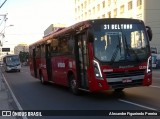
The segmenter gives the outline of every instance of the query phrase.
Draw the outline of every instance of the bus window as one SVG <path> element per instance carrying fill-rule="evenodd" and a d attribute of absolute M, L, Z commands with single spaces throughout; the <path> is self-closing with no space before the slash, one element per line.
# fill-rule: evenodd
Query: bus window
<path fill-rule="evenodd" d="M 57 53 L 58 51 L 58 40 L 55 38 L 56 39 L 52 39 L 51 46 L 52 47 L 51 52 L 53 53 Z"/>
<path fill-rule="evenodd" d="M 73 51 L 72 52 L 73 48 L 73 43 L 71 39 L 69 38 L 71 37 L 63 37 L 65 38 L 61 38 L 59 41 L 58 50 L 59 53 L 66 54 L 71 54 Z"/>
<path fill-rule="evenodd" d="M 40 56 L 40 52 L 41 54 L 40 50 L 40 46 L 37 46 L 36 49 L 36 58 L 39 58 Z"/>
<path fill-rule="evenodd" d="M 45 57 L 45 47 L 43 43 L 40 47 L 40 55 L 41 57 Z"/>
<path fill-rule="evenodd" d="M 74 45 L 75 43 L 73 37 L 70 37 L 68 41 L 68 45 L 70 54 L 73 54 L 74 52 Z"/>

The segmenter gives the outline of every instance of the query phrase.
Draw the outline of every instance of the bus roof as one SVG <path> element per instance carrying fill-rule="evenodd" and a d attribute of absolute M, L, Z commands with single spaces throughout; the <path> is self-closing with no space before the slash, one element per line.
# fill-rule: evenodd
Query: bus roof
<path fill-rule="evenodd" d="M 71 26 L 63 28 L 63 29 L 58 30 L 54 32 L 51 32 L 49 35 L 45 36 L 40 40 L 30 45 L 29 47 L 39 45 L 44 43 L 48 40 L 52 38 L 58 37 L 59 36 L 63 36 L 60 34 L 66 34 L 70 32 L 74 32 L 79 29 L 79 28 L 83 26 L 83 27 L 87 28 L 88 27 L 92 24 L 96 22 L 97 23 L 105 22 L 107 21 L 109 23 L 113 23 L 117 24 L 120 23 L 118 24 L 125 23 L 143 23 L 143 21 L 138 19 L 121 18 L 105 18 L 103 19 L 94 19 L 90 20 L 82 21 Z"/>
<path fill-rule="evenodd" d="M 13 54 L 10 54 L 6 55 L 2 58 L 7 57 L 14 56 L 18 56 L 20 55 Z"/>

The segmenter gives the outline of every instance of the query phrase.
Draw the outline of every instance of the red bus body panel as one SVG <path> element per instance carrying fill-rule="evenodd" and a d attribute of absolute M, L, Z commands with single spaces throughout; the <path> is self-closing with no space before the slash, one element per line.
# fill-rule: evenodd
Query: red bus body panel
<path fill-rule="evenodd" d="M 87 48 L 88 46 L 89 61 L 89 65 L 86 70 L 87 74 L 87 78 L 88 88 L 87 90 L 91 92 L 105 90 L 115 89 L 118 87 L 113 87 L 119 85 L 120 85 L 125 88 L 127 87 L 142 86 L 147 86 L 151 85 L 152 81 L 152 71 L 151 73 L 147 73 L 147 61 L 144 61 L 140 63 L 137 62 L 136 66 L 132 67 L 122 68 L 121 67 L 115 68 L 106 64 L 103 64 L 99 63 L 102 74 L 102 78 L 100 79 L 96 78 L 94 68 L 93 60 L 95 59 L 94 56 L 94 52 L 93 43 L 89 42 L 88 41 Z M 71 71 L 72 72 L 76 80 L 79 80 L 79 77 L 77 76 L 76 57 L 75 59 L 76 56 L 73 57 L 60 55 L 54 55 L 56 56 L 52 56 L 50 60 L 51 60 L 51 80 L 49 80 L 47 72 L 46 63 L 46 57 L 40 58 L 35 58 L 36 66 L 36 71 L 34 68 L 34 65 L 33 56 L 30 56 L 29 62 L 31 75 L 37 78 L 40 78 L 40 72 L 44 78 L 45 81 L 51 81 L 57 84 L 65 86 L 69 86 L 68 75 Z M 36 42 L 31 45 L 30 44 L 30 49 L 34 48 L 36 46 L 43 44 L 47 44 L 47 41 L 50 41 L 52 38 L 59 37 L 62 35 L 71 33 L 77 31 L 82 27 L 80 26 L 85 26 L 87 29 L 90 25 L 90 21 L 84 21 L 67 28 L 63 29 L 60 31 L 51 33 L 51 34 Z M 136 78 L 137 79 L 139 75 L 138 75 L 134 77 L 134 73 L 140 73 L 141 75 L 140 74 L 141 81 L 139 82 L 135 82 L 135 86 L 134 83 L 134 78 Z M 112 82 L 112 79 L 115 80 L 113 79 L 118 80 L 119 84 Z M 125 75 L 132 75 L 133 79 L 129 77 L 125 77 Z M 118 76 L 115 78 L 110 78 L 110 77 L 116 75 Z M 122 77 L 121 77 L 117 75 L 122 75 Z M 35 71 L 37 72 L 37 74 L 36 75 Z M 131 82 L 129 81 L 133 81 L 133 83 Z M 123 78 L 124 75 L 124 80 Z"/>

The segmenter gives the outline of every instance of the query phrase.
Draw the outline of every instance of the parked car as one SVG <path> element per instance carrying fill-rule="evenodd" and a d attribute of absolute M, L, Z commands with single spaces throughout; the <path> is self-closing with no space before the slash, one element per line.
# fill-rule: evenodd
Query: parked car
<path fill-rule="evenodd" d="M 157 68 L 160 69 L 160 59 L 158 59 L 156 65 L 157 63 Z"/>
<path fill-rule="evenodd" d="M 152 54 L 152 68 L 160 68 L 160 54 Z"/>
<path fill-rule="evenodd" d="M 1 60 L 0 62 L 0 66 L 3 66 L 3 62 Z"/>

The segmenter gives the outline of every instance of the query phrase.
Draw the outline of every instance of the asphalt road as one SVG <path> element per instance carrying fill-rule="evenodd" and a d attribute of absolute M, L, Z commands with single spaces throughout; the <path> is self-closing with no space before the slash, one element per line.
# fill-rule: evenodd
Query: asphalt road
<path fill-rule="evenodd" d="M 95 93 L 89 93 L 85 92 L 81 94 L 83 95 L 77 96 L 73 95 L 67 88 L 60 86 L 59 86 L 52 84 L 42 85 L 39 80 L 38 80 L 34 78 L 30 75 L 29 67 L 22 67 L 22 71 L 20 73 L 18 72 L 4 73 L 5 78 L 10 86 L 15 96 L 23 110 L 105 110 L 111 111 L 116 110 L 133 110 L 137 111 L 142 110 L 156 111 L 154 112 L 160 111 L 160 70 L 154 70 L 153 73 L 153 82 L 152 86 L 148 87 L 138 87 L 125 89 L 122 94 L 116 94 L 112 91 L 106 91 Z M 51 118 L 62 119 L 60 118 L 69 119 L 77 119 L 81 118 L 86 119 L 90 118 L 95 119 L 102 119 L 100 118 L 109 119 L 113 118 L 115 119 L 117 118 L 126 119 L 130 118 L 135 119 L 135 118 L 135 116 L 128 116 L 122 117 L 124 118 L 117 116 L 118 117 L 109 116 L 111 117 L 105 116 L 90 116 L 92 117 L 84 116 L 68 116 L 66 117 L 62 115 L 63 116 L 43 117 L 38 117 L 38 119 L 40 118 L 45 119 Z M 160 117 L 153 116 L 155 117 L 150 116 L 146 117 L 147 116 L 138 116 L 136 119 L 138 118 L 143 119 L 148 119 L 152 118 L 155 119 Z M 28 119 L 32 119 L 34 117 L 27 117 Z M 73 115 L 75 113 L 77 113 L 73 111 Z M 94 113 L 94 111 L 93 112 L 90 113 Z"/>

